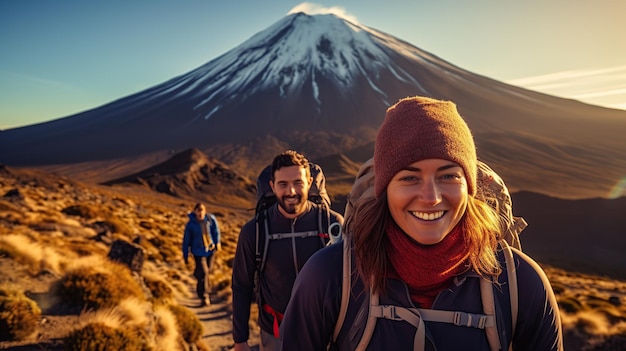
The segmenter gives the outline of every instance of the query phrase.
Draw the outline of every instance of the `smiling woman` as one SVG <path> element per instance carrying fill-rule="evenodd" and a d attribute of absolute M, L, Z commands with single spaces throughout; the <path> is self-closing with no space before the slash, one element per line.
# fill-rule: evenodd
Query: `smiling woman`
<path fill-rule="evenodd" d="M 336 350 L 390 349 L 399 350 L 459 350 L 471 344 L 473 350 L 492 350 L 512 348 L 518 350 L 563 350 L 559 309 L 550 284 L 541 268 L 530 258 L 499 240 L 505 234 L 497 212 L 477 195 L 478 162 L 473 138 L 470 130 L 452 102 L 423 97 L 404 98 L 388 109 L 376 138 L 373 164 L 375 195 L 355 203 L 344 242 L 319 251 L 309 260 L 298 276 L 283 322 L 283 350 L 322 350 L 329 345 Z M 515 267 L 517 277 L 510 273 L 509 267 Z M 510 285 L 512 290 L 500 288 Z"/>

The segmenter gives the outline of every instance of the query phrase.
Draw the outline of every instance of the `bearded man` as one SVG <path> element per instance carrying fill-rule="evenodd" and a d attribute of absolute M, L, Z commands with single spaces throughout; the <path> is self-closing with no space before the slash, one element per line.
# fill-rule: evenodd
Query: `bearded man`
<path fill-rule="evenodd" d="M 309 200 L 309 194 L 313 181 L 309 161 L 301 154 L 291 149 L 274 158 L 271 167 L 271 177 L 269 184 L 277 201 L 266 210 L 263 223 L 259 223 L 258 218 L 253 218 L 243 226 L 240 232 L 233 265 L 232 289 L 233 335 L 236 351 L 248 350 L 250 308 L 253 301 L 258 304 L 261 334 L 260 351 L 279 351 L 281 346 L 280 324 L 290 298 L 292 288 L 298 273 L 313 254 L 326 246 L 327 242 L 329 227 L 343 224 L 343 217 L 338 213 Z M 271 244 L 265 239 L 257 239 L 259 227 L 272 237 Z M 259 244 L 269 246 L 264 248 L 262 265 L 258 264 L 259 255 L 258 250 Z"/>

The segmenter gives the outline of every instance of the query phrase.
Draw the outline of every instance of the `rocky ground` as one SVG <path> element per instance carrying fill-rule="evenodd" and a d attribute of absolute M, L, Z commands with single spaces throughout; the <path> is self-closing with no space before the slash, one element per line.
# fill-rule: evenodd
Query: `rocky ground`
<path fill-rule="evenodd" d="M 230 301 L 219 294 L 212 294 L 211 304 L 207 306 L 201 306 L 200 301 L 193 293 L 192 284 L 188 284 L 188 295 L 178 297 L 177 302 L 192 311 L 198 318 L 203 326 L 202 339 L 208 350 L 219 351 L 233 350 L 231 312 Z M 0 342 L 0 349 L 19 351 L 34 350 L 45 350 L 50 351 L 63 350 L 63 338 L 70 331 L 80 325 L 80 317 L 76 315 L 60 315 L 52 309 L 44 309 L 39 328 L 35 334 L 25 340 L 9 342 Z M 0 257 L 0 271 L 9 273 L 0 280 L 1 284 L 9 284 L 20 287 L 29 292 L 29 296 L 38 301 L 45 301 L 44 297 L 48 294 L 50 286 L 55 277 L 51 275 L 44 275 L 30 279 L 23 279 L 30 274 L 24 271 L 24 267 L 5 257 Z M 258 350 L 258 335 L 258 329 L 252 325 L 251 334 L 251 345 L 254 349 Z"/>
<path fill-rule="evenodd" d="M 202 338 L 210 350 L 230 350 L 233 346 L 231 331 L 230 282 L 231 267 L 239 229 L 251 214 L 246 207 L 238 209 L 231 206 L 225 210 L 210 205 L 206 207 L 217 216 L 222 232 L 222 250 L 218 253 L 211 276 L 213 286 L 211 306 L 201 307 L 191 292 L 194 282 L 192 277 L 193 263 L 185 267 L 180 250 L 184 225 L 195 200 L 164 195 L 141 187 L 113 187 L 80 183 L 69 179 L 37 172 L 0 167 L 0 282 L 0 286 L 20 290 L 37 302 L 42 310 L 42 318 L 36 332 L 26 340 L 0 343 L 0 349 L 17 350 L 62 350 L 62 337 L 79 325 L 80 316 L 59 311 L 49 299 L 52 285 L 73 262 L 89 255 L 106 256 L 112 241 L 118 239 L 131 241 L 138 239 L 145 252 L 144 272 L 162 275 L 172 285 L 177 302 L 196 313 L 204 328 Z M 252 336 L 258 335 L 253 325 Z M 15 253 L 14 246 L 23 247 Z"/>
<path fill-rule="evenodd" d="M 213 288 L 211 305 L 202 308 L 192 293 L 192 267 L 183 264 L 180 252 L 183 228 L 194 200 L 157 193 L 141 186 L 106 186 L 82 183 L 66 178 L 32 171 L 0 167 L 0 273 L 0 287 L 11 287 L 22 291 L 40 306 L 42 313 L 37 330 L 24 341 L 0 342 L 0 349 L 13 350 L 63 350 L 63 336 L 80 324 L 80 315 L 60 311 L 54 301 L 50 299 L 50 287 L 72 263 L 90 255 L 106 256 L 113 239 L 138 240 L 146 254 L 143 272 L 164 276 L 174 289 L 177 303 L 188 308 L 200 319 L 204 329 L 201 339 L 208 350 L 232 350 L 230 274 L 239 229 L 253 214 L 247 207 L 218 207 L 219 199 L 215 199 L 207 208 L 217 216 L 222 229 L 223 249 L 218 254 L 211 277 Z M 608 278 L 569 272 L 545 266 L 546 271 L 553 284 L 561 308 L 567 350 L 626 350 L 626 282 Z M 258 328 L 251 321 L 252 335 L 251 344 L 258 348 Z M 27 254 L 10 248 L 16 245 L 26 248 Z"/>
<path fill-rule="evenodd" d="M 222 351 L 233 350 L 234 346 L 232 338 L 232 328 L 231 309 L 230 302 L 217 298 L 213 298 L 211 305 L 202 307 L 201 308 L 199 299 L 192 297 L 184 298 L 179 301 L 182 305 L 190 309 L 198 316 L 204 327 L 204 333 L 202 338 L 210 350 Z M 250 344 L 254 350 L 258 350 L 258 328 L 252 327 Z"/>

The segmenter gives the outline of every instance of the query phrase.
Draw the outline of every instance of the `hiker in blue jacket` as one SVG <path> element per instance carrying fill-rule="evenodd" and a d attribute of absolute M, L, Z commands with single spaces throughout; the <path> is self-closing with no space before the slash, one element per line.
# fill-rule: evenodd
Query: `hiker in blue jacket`
<path fill-rule="evenodd" d="M 217 220 L 214 215 L 206 212 L 206 207 L 201 202 L 194 205 L 193 211 L 188 214 L 189 220 L 186 224 L 183 237 L 182 250 L 183 257 L 185 264 L 187 264 L 190 251 L 195 261 L 194 276 L 197 282 L 196 287 L 196 293 L 201 302 L 201 307 L 210 304 L 209 294 L 210 288 L 209 274 L 216 251 L 221 250 L 221 236 Z"/>
<path fill-rule="evenodd" d="M 347 232 L 342 244 L 332 245 L 316 253 L 307 263 L 297 277 L 282 325 L 282 350 L 326 350 L 330 344 L 332 350 L 508 350 L 562 350 L 562 331 L 559 311 L 553 291 L 542 269 L 530 257 L 500 241 L 502 224 L 496 211 L 477 197 L 477 156 L 472 134 L 452 102 L 422 97 L 404 98 L 388 109 L 375 141 L 373 193 L 355 203 L 350 216 L 346 213 Z M 505 268 L 507 251 L 514 264 Z M 351 284 L 347 293 L 342 291 L 345 281 Z M 484 303 L 483 298 L 491 295 L 491 304 Z M 517 289 L 508 290 L 516 281 Z"/>
<path fill-rule="evenodd" d="M 292 150 L 288 150 L 276 156 L 273 161 L 266 180 L 259 178 L 257 189 L 263 199 L 265 191 L 260 189 L 270 187 L 275 202 L 265 209 L 257 212 L 256 216 L 245 224 L 240 232 L 233 264 L 232 283 L 232 306 L 234 351 L 250 350 L 249 340 L 249 326 L 251 303 L 255 302 L 258 306 L 258 323 L 260 327 L 260 351 L 279 351 L 281 345 L 279 327 L 290 296 L 293 283 L 306 261 L 317 251 L 323 248 L 329 241 L 328 235 L 330 225 L 343 225 L 343 217 L 328 207 L 331 203 L 316 203 L 312 201 L 317 183 L 311 173 L 311 164 L 303 155 Z M 325 180 L 319 183 L 323 187 Z"/>

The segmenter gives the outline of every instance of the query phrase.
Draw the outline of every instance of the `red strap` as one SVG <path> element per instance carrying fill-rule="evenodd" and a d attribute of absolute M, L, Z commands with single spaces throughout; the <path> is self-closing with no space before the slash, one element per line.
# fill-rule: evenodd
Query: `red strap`
<path fill-rule="evenodd" d="M 327 239 L 329 238 L 329 234 L 327 233 L 319 233 L 318 236 L 323 238 Z"/>
<path fill-rule="evenodd" d="M 268 304 L 264 304 L 263 306 L 263 310 L 268 313 L 269 313 L 274 317 L 273 324 L 273 331 L 274 337 L 278 339 L 280 337 L 279 332 L 279 322 L 283 321 L 284 316 L 285 315 L 276 311 L 270 306 Z"/>

